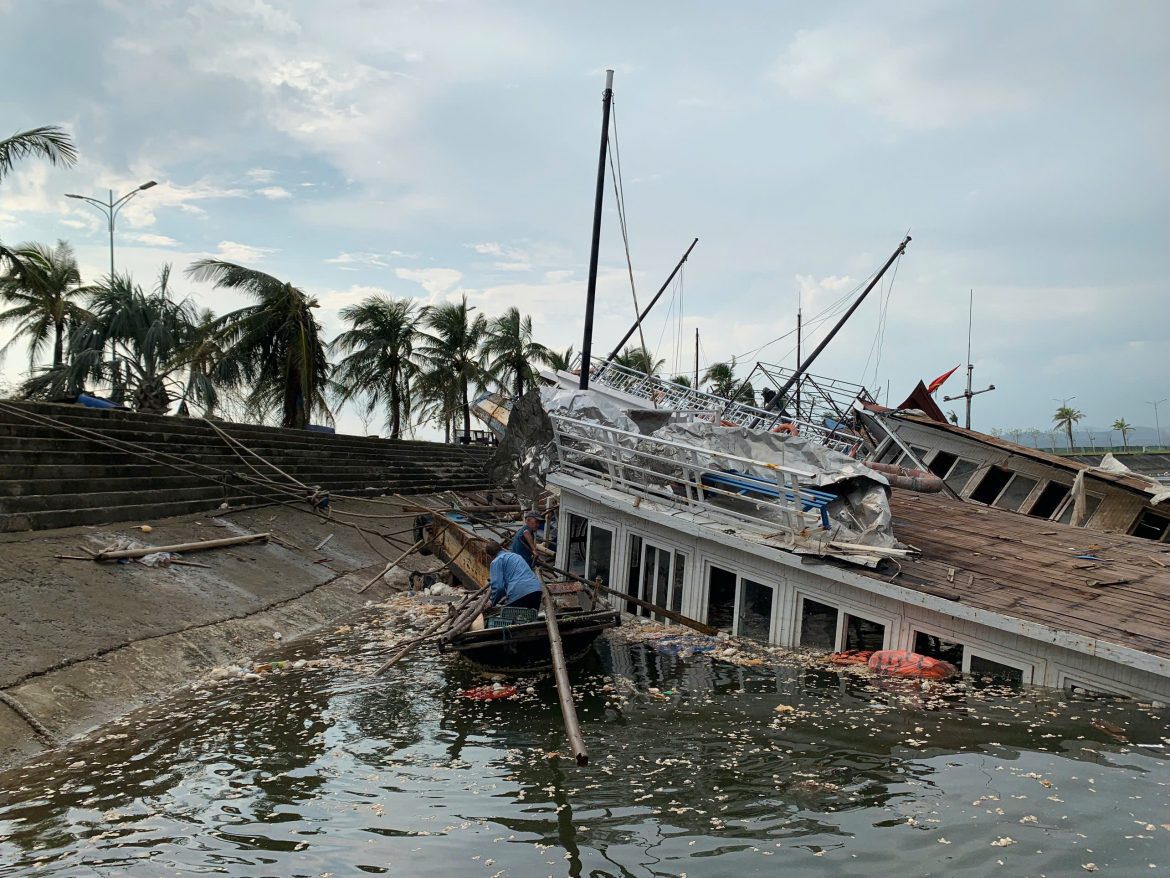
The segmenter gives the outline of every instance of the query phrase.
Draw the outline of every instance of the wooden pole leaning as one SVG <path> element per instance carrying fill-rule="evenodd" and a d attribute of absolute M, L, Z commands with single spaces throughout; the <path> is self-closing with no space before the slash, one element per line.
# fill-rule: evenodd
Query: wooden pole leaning
<path fill-rule="evenodd" d="M 227 538 L 162 546 L 146 547 L 138 549 L 110 550 L 99 552 L 93 555 L 93 561 L 106 561 L 141 558 L 154 553 L 188 553 L 269 540 L 270 533 L 258 533 Z"/>
<path fill-rule="evenodd" d="M 578 765 L 587 766 L 589 758 L 580 729 L 563 650 L 562 642 L 556 618 L 555 602 L 548 589 L 542 587 L 542 600 L 558 697 L 570 748 Z"/>

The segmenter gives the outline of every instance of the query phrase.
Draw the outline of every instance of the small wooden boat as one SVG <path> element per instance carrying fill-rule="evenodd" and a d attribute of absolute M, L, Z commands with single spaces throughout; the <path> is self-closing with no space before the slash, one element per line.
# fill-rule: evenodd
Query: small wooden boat
<path fill-rule="evenodd" d="M 485 628 L 471 631 L 469 618 L 466 625 L 455 625 L 439 642 L 440 651 L 455 651 L 474 663 L 496 670 L 524 671 L 547 670 L 553 665 L 548 628 L 543 618 L 530 611 L 526 614 L 504 606 L 484 612 Z M 453 574 L 466 587 L 478 590 L 487 585 L 490 560 L 485 551 L 487 541 L 499 538 L 488 528 L 475 524 L 457 513 L 436 514 L 417 524 L 429 539 L 430 548 L 437 556 L 450 564 Z M 570 662 L 584 656 L 601 633 L 620 624 L 620 611 L 612 609 L 593 588 L 574 582 L 552 582 L 545 586 L 553 598 L 565 659 Z M 521 521 L 510 525 L 511 529 L 520 528 Z"/>

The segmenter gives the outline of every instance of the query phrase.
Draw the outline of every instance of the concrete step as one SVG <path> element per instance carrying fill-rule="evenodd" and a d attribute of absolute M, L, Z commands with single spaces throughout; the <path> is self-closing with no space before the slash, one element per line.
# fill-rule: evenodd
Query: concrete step
<path fill-rule="evenodd" d="M 127 431 L 141 434 L 156 431 L 189 435 L 222 443 L 223 439 L 202 420 L 168 416 L 162 417 L 123 412 L 94 410 L 82 407 L 39 403 L 19 403 L 18 407 L 33 414 L 44 415 L 66 424 L 112 435 Z M 444 448 L 473 457 L 492 453 L 487 446 L 450 445 L 410 439 L 395 440 L 339 434 L 330 434 L 221 422 L 216 422 L 220 429 L 247 445 L 253 442 L 287 446 L 349 448 L 366 452 L 379 447 L 392 447 L 404 450 Z M 15 428 L 49 431 L 57 428 L 37 423 L 0 411 L 0 435 Z"/>

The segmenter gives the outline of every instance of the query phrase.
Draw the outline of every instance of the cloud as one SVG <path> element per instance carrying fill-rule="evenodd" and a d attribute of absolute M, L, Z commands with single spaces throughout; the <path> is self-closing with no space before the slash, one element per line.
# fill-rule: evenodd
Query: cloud
<path fill-rule="evenodd" d="M 275 171 L 267 168 L 255 168 L 247 170 L 246 174 L 247 178 L 252 182 L 257 183 L 267 183 L 272 181 L 275 177 Z"/>
<path fill-rule="evenodd" d="M 375 267 L 388 267 L 388 264 L 381 255 L 373 253 L 358 253 L 342 252 L 337 256 L 325 260 L 326 263 L 342 266 L 365 265 Z"/>
<path fill-rule="evenodd" d="M 458 270 L 446 268 L 436 268 L 416 269 L 396 268 L 395 273 L 397 277 L 417 283 L 427 292 L 432 301 L 439 299 L 452 293 L 463 278 L 463 274 Z"/>
<path fill-rule="evenodd" d="M 934 129 L 960 126 L 982 116 L 1022 109 L 1031 101 L 1022 83 L 1012 78 L 1012 72 L 978 58 L 965 57 L 970 34 L 951 33 L 927 23 L 917 28 L 889 30 L 877 21 L 845 21 L 814 29 L 797 31 L 771 72 L 771 78 L 793 98 L 806 101 L 834 101 L 872 112 L 908 129 Z"/>
<path fill-rule="evenodd" d="M 482 242 L 465 245 L 477 253 L 483 255 L 499 257 L 498 261 L 491 263 L 492 268 L 502 271 L 531 271 L 533 267 L 531 254 L 526 250 L 511 246 L 506 246 L 496 242 Z"/>
<path fill-rule="evenodd" d="M 216 259 L 241 264 L 260 261 L 269 255 L 278 252 L 274 249 L 254 246 L 231 241 L 221 241 L 218 245 L 217 251 L 210 256 Z"/>
<path fill-rule="evenodd" d="M 122 236 L 128 240 L 137 242 L 148 246 L 167 247 L 175 246 L 179 243 L 176 239 L 163 235 L 151 233 L 128 233 Z"/>
<path fill-rule="evenodd" d="M 273 200 L 287 199 L 292 197 L 292 193 L 280 186 L 275 186 L 258 189 L 257 193 L 268 199 Z"/>

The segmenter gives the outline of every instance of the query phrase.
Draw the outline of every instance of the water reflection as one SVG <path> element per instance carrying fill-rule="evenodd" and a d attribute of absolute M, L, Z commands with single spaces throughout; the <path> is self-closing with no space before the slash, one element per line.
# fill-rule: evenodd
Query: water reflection
<path fill-rule="evenodd" d="M 1109 864 L 1116 874 L 1155 874 L 1170 834 L 1162 825 L 1170 781 L 1162 746 L 1168 732 L 1163 712 L 1120 703 L 1067 701 L 1048 693 L 893 685 L 796 661 L 745 669 L 701 658 L 683 660 L 645 646 L 605 645 L 575 672 L 579 711 L 594 763 L 584 770 L 561 758 L 562 725 L 549 679 L 518 679 L 519 698 L 473 702 L 460 693 L 483 681 L 458 660 L 427 654 L 401 666 L 386 684 L 367 684 L 369 630 L 358 629 L 290 647 L 285 659 L 307 658 L 311 666 L 196 692 L 103 730 L 103 735 L 0 778 L 0 875 L 158 875 L 173 872 L 252 876 L 379 874 L 589 875 L 766 874 L 782 867 L 804 874 L 1079 874 L 1086 863 Z"/>

